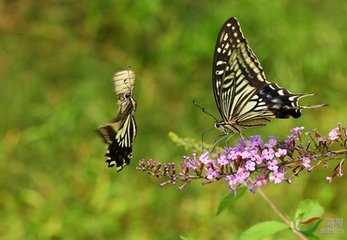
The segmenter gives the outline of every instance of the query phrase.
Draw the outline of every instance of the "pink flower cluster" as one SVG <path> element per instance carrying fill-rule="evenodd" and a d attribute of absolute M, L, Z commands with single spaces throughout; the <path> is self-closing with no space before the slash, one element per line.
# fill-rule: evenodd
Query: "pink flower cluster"
<path fill-rule="evenodd" d="M 209 157 L 214 154 L 206 151 L 198 157 L 194 153 L 192 157 L 184 156 L 182 167 L 187 172 L 192 171 L 196 171 L 196 169 L 204 169 L 206 174 L 205 178 L 210 181 L 224 179 L 227 183 L 230 189 L 234 192 L 241 184 L 247 184 L 250 190 L 254 191 L 259 187 L 265 184 L 269 181 L 275 183 L 281 183 L 285 178 L 286 168 L 278 162 L 284 162 L 286 157 L 289 159 L 285 162 L 291 161 L 286 149 L 278 146 L 276 137 L 270 137 L 266 143 L 258 136 L 254 136 L 247 140 L 241 140 L 233 147 L 228 147 L 224 149 L 224 152 L 218 154 L 217 157 Z M 295 136 L 291 136 L 290 139 L 295 139 L 300 130 L 297 130 Z M 256 173 L 256 177 L 252 175 Z"/>
<path fill-rule="evenodd" d="M 242 185 L 248 186 L 249 190 L 253 192 L 258 188 L 266 184 L 271 183 L 277 184 L 285 181 L 290 183 L 292 178 L 304 170 L 310 172 L 321 163 L 326 166 L 328 161 L 338 159 L 339 154 L 346 154 L 347 150 L 347 130 L 340 125 L 329 132 L 328 137 L 324 137 L 316 131 L 306 133 L 310 140 L 303 143 L 302 134 L 303 127 L 297 127 L 292 129 L 290 134 L 285 141 L 280 141 L 275 137 L 269 137 L 265 143 L 260 136 L 253 136 L 246 140 L 239 140 L 235 146 L 224 148 L 222 152 L 217 153 L 206 151 L 199 155 L 195 153 L 190 156 L 184 156 L 179 170 L 177 170 L 174 163 L 160 163 L 153 160 L 144 161 L 140 161 L 137 168 L 160 178 L 167 177 L 170 179 L 161 184 L 162 186 L 168 184 L 174 184 L 179 180 L 184 182 L 181 188 L 194 179 L 205 179 L 205 183 L 211 183 L 217 181 L 225 181 L 232 193 L 236 193 L 237 188 Z M 342 159 L 334 170 L 333 174 L 326 178 L 330 183 L 335 176 L 342 176 L 342 171 L 344 158 L 340 158 Z M 336 144 L 340 146 L 340 150 L 336 151 Z M 288 176 L 290 172 L 292 176 Z"/>

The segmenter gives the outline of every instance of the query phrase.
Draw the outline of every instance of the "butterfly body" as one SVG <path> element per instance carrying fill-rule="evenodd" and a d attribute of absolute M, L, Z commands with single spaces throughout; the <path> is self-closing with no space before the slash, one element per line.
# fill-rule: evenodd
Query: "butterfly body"
<path fill-rule="evenodd" d="M 130 70 L 124 70 L 126 71 L 117 72 L 114 76 L 115 91 L 118 98 L 117 102 L 118 104 L 118 115 L 109 123 L 99 127 L 97 131 L 104 141 L 109 146 L 105 156 L 108 167 L 116 166 L 117 170 L 120 171 L 125 166 L 129 164 L 132 157 L 132 145 L 137 132 L 137 129 L 134 115 L 136 107 L 136 103 L 133 97 L 133 89 L 135 78 L 134 72 Z"/>
<path fill-rule="evenodd" d="M 215 101 L 223 120 L 216 122 L 215 126 L 226 134 L 235 133 L 241 133 L 244 129 L 264 126 L 270 121 L 269 118 L 287 118 L 292 117 L 297 118 L 301 116 L 301 109 L 306 108 L 320 107 L 325 105 L 303 106 L 298 105 L 298 100 L 303 97 L 314 95 L 312 94 L 294 94 L 274 83 L 267 81 L 265 74 L 261 65 L 242 33 L 240 26 L 236 18 L 230 18 L 223 25 L 218 36 L 213 59 L 212 82 Z"/>

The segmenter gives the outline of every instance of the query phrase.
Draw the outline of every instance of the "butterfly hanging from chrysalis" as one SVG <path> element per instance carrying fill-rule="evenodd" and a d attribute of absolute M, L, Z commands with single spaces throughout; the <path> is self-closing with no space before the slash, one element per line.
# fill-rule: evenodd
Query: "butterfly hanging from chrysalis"
<path fill-rule="evenodd" d="M 305 108 L 315 108 L 325 106 L 325 104 L 309 106 L 300 106 L 297 101 L 303 97 L 315 95 L 313 94 L 294 94 L 276 84 L 267 81 L 263 69 L 254 53 L 249 46 L 247 41 L 243 35 L 238 22 L 236 18 L 232 17 L 226 21 L 222 27 L 218 36 L 214 52 L 212 76 L 213 91 L 216 104 L 222 118 L 222 120 L 215 123 L 215 127 L 221 130 L 227 135 L 235 133 L 241 133 L 244 129 L 264 126 L 269 122 L 271 117 L 280 118 L 285 118 L 292 117 L 297 118 L 301 116 L 301 110 Z"/>
<path fill-rule="evenodd" d="M 136 107 L 136 103 L 133 97 L 133 93 L 135 78 L 135 73 L 129 69 L 115 73 L 113 79 L 115 88 L 115 92 L 117 97 L 118 113 L 116 117 L 109 123 L 102 126 L 98 127 L 97 131 L 104 141 L 108 146 L 105 156 L 108 167 L 112 167 L 116 166 L 117 171 L 119 171 L 125 166 L 129 164 L 132 157 L 132 145 L 137 132 L 137 129 L 134 115 Z"/>

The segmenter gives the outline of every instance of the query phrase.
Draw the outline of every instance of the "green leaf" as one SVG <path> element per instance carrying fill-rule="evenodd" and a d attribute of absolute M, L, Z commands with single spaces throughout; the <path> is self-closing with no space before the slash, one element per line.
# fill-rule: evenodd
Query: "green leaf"
<path fill-rule="evenodd" d="M 218 209 L 216 215 L 217 216 L 229 206 L 231 205 L 243 195 L 244 195 L 245 191 L 246 191 L 247 187 L 244 186 L 237 189 L 236 196 L 235 196 L 230 193 L 223 198 L 219 204 Z"/>
<path fill-rule="evenodd" d="M 305 222 L 312 218 L 318 218 L 324 215 L 324 209 L 317 201 L 311 200 L 305 200 L 300 202 L 295 215 L 295 221 L 296 223 Z"/>
<path fill-rule="evenodd" d="M 242 234 L 239 239 L 240 240 L 259 240 L 264 239 L 273 235 L 279 232 L 290 228 L 289 226 L 281 222 L 275 221 L 265 221 L 267 222 L 262 222 L 255 225 L 251 227 L 244 232 Z"/>
<path fill-rule="evenodd" d="M 307 237 L 309 237 L 313 236 L 313 235 L 316 231 L 318 228 L 320 224 L 323 220 L 324 219 L 320 219 L 313 224 L 312 225 L 310 228 L 304 231 L 299 231 L 302 233 Z"/>
<path fill-rule="evenodd" d="M 308 239 L 309 240 L 320 240 L 320 238 L 316 236 L 312 235 L 307 237 Z"/>
<path fill-rule="evenodd" d="M 297 209 L 295 216 L 295 228 L 297 229 L 307 237 L 313 237 L 314 232 L 318 229 L 319 226 L 322 221 L 321 217 L 322 217 L 324 213 L 324 209 L 317 201 L 311 200 L 303 200 L 305 201 L 301 201 Z"/>

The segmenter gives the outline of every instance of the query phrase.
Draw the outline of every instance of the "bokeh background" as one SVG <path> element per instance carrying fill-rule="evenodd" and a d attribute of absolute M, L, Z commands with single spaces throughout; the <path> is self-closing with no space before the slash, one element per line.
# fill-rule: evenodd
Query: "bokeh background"
<path fill-rule="evenodd" d="M 247 193 L 243 198 L 220 215 L 215 217 L 219 201 L 230 192 L 224 182 L 203 186 L 196 182 L 179 191 L 176 186 L 160 188 L 158 180 L 134 169 L 138 160 L 151 158 L 165 162 L 178 162 L 186 152 L 172 143 L 167 136 L 170 130 L 184 137 L 200 139 L 202 132 L 210 128 L 214 121 L 192 104 L 193 98 L 219 118 L 212 94 L 211 79 L 211 66 L 216 37 L 224 21 L 232 16 L 236 16 L 248 41 L 261 62 L 269 80 L 296 92 L 315 92 L 316 96 L 303 100 L 303 104 L 329 103 L 330 107 L 305 111 L 300 119 L 274 120 L 266 127 L 247 131 L 248 136 L 257 134 L 266 137 L 272 134 L 284 139 L 292 127 L 304 126 L 306 130 L 317 129 L 325 135 L 339 122 L 347 124 L 346 94 L 347 18 L 347 2 L 342 0 L 328 1 L 312 0 L 204 1 L 171 1 L 155 0 L 129 1 L 58 1 L 2 0 L 0 4 L 0 141 L 0 239 L 179 239 L 180 235 L 193 239 L 235 239 L 243 231 L 257 222 L 278 219 L 258 194 Z M 135 97 L 138 103 L 137 113 L 138 135 L 134 144 L 134 154 L 131 165 L 119 173 L 106 167 L 104 160 L 105 146 L 95 133 L 95 128 L 113 118 L 116 112 L 116 99 L 113 92 L 112 74 L 131 65 L 136 74 Z M 283 184 L 265 186 L 264 190 L 278 207 L 289 216 L 293 216 L 299 201 L 303 199 L 315 199 L 326 208 L 325 217 L 346 219 L 347 206 L 344 201 L 347 194 L 345 178 L 337 179 L 329 186 L 324 177 L 330 174 L 334 165 L 326 169 L 321 168 L 311 174 L 303 174 L 290 185 Z M 322 239 L 343 239 L 343 235 L 321 235 Z M 212 141 L 218 133 L 213 131 L 207 135 Z M 284 234 L 282 239 L 294 239 L 292 234 Z"/>

